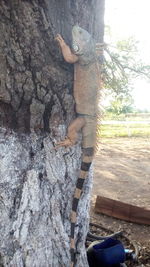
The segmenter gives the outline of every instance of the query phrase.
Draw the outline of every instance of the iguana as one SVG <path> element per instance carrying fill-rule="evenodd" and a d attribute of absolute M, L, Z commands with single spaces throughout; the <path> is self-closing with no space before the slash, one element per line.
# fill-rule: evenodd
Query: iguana
<path fill-rule="evenodd" d="M 71 267 L 75 266 L 75 226 L 77 218 L 77 210 L 78 204 L 82 191 L 84 181 L 87 176 L 89 169 L 93 159 L 96 139 L 97 109 L 97 96 L 99 84 L 98 69 L 96 57 L 96 52 L 95 43 L 91 35 L 85 30 L 78 26 L 74 26 L 72 30 L 72 49 L 67 45 L 61 35 L 59 33 L 55 38 L 58 42 L 60 46 L 64 59 L 69 63 L 74 63 L 74 98 L 75 100 L 77 117 L 71 123 L 68 128 L 67 132 L 67 136 L 65 140 L 58 143 L 57 146 L 71 146 L 75 144 L 77 140 L 79 131 L 82 130 L 82 146 L 83 150 L 81 168 L 74 195 L 72 207 L 71 218 Z"/>

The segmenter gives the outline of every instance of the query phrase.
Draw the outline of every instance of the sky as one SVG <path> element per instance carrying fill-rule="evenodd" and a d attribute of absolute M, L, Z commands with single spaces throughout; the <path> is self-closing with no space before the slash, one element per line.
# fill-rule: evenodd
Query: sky
<path fill-rule="evenodd" d="M 141 58 L 143 59 L 143 62 L 150 65 L 150 35 L 149 31 L 150 21 L 150 0 L 144 0 L 140 1 L 136 0 L 106 0 L 105 11 L 105 25 L 109 25 L 111 29 L 111 36 L 112 34 L 111 41 L 112 43 L 132 36 L 138 41 L 139 41 L 139 45 L 138 45 Z M 147 82 L 142 79 L 138 78 L 138 79 L 134 81 L 134 88 L 132 93 L 134 100 L 134 104 L 136 108 L 142 109 L 146 109 L 150 111 L 150 82 Z M 105 39 L 106 43 L 109 40 Z"/>

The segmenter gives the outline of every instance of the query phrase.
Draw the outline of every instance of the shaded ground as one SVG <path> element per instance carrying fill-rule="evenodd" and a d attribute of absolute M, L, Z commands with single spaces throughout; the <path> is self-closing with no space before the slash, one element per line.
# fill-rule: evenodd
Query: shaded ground
<path fill-rule="evenodd" d="M 116 138 L 114 139 L 103 139 L 100 145 L 100 150 L 98 154 L 95 159 L 95 169 L 93 191 L 92 197 L 91 216 L 91 221 L 98 223 L 105 227 L 114 231 L 123 230 L 126 236 L 133 240 L 137 241 L 141 250 L 141 254 L 142 256 L 141 261 L 143 265 L 136 265 L 139 266 L 150 266 L 150 226 L 147 226 L 130 223 L 119 220 L 100 214 L 95 214 L 93 210 L 95 202 L 96 195 L 99 195 L 107 197 L 143 207 L 150 209 L 150 140 L 142 138 Z M 149 255 L 149 259 L 144 262 L 144 254 L 146 250 L 146 255 Z"/>

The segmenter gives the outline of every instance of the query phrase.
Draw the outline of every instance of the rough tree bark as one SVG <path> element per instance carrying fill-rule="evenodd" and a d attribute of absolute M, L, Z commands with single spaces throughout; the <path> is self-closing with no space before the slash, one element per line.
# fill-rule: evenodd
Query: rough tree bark
<path fill-rule="evenodd" d="M 70 215 L 72 199 L 80 165 L 80 157 L 81 153 L 80 142 L 72 148 L 65 149 L 61 148 L 57 151 L 52 150 L 54 141 L 62 139 L 65 135 L 66 127 L 74 116 L 74 101 L 72 96 L 73 74 L 73 67 L 64 61 L 54 38 L 60 32 L 69 45 L 71 41 L 71 27 L 77 23 L 90 32 L 98 42 L 103 42 L 103 28 L 104 0 L 20 0 L 0 0 L 0 7 L 0 266 L 34 267 L 59 266 L 69 267 L 70 261 L 69 243 L 70 225 Z M 88 266 L 85 252 L 84 243 L 88 227 L 88 216 L 89 196 L 91 181 L 87 179 L 79 208 L 78 224 L 76 231 L 79 252 L 77 266 L 83 267 Z"/>

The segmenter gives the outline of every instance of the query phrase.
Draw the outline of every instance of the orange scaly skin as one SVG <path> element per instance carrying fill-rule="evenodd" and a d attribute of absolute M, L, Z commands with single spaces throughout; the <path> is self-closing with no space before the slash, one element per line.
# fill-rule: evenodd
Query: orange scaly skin
<path fill-rule="evenodd" d="M 72 51 L 68 45 L 67 45 L 59 33 L 55 39 L 57 40 L 60 46 L 63 56 L 66 61 L 70 63 L 74 63 L 74 95 L 76 107 L 77 117 L 76 119 L 72 121 L 68 128 L 67 133 L 67 138 L 64 140 L 58 143 L 56 147 L 63 146 L 71 146 L 75 144 L 77 140 L 79 131 L 82 130 L 82 142 L 83 152 L 82 159 L 81 168 L 74 195 L 72 207 L 71 218 L 71 239 L 70 243 L 71 253 L 71 267 L 74 267 L 76 262 L 75 253 L 76 250 L 75 245 L 75 226 L 77 219 L 77 209 L 79 200 L 81 195 L 84 182 L 88 174 L 93 158 L 96 139 L 96 128 L 97 120 L 96 122 L 97 104 L 97 95 L 99 84 L 98 70 L 97 65 L 96 58 L 95 45 L 93 40 L 90 34 L 86 31 L 78 26 L 74 26 L 72 30 L 72 35 L 74 51 Z"/>

